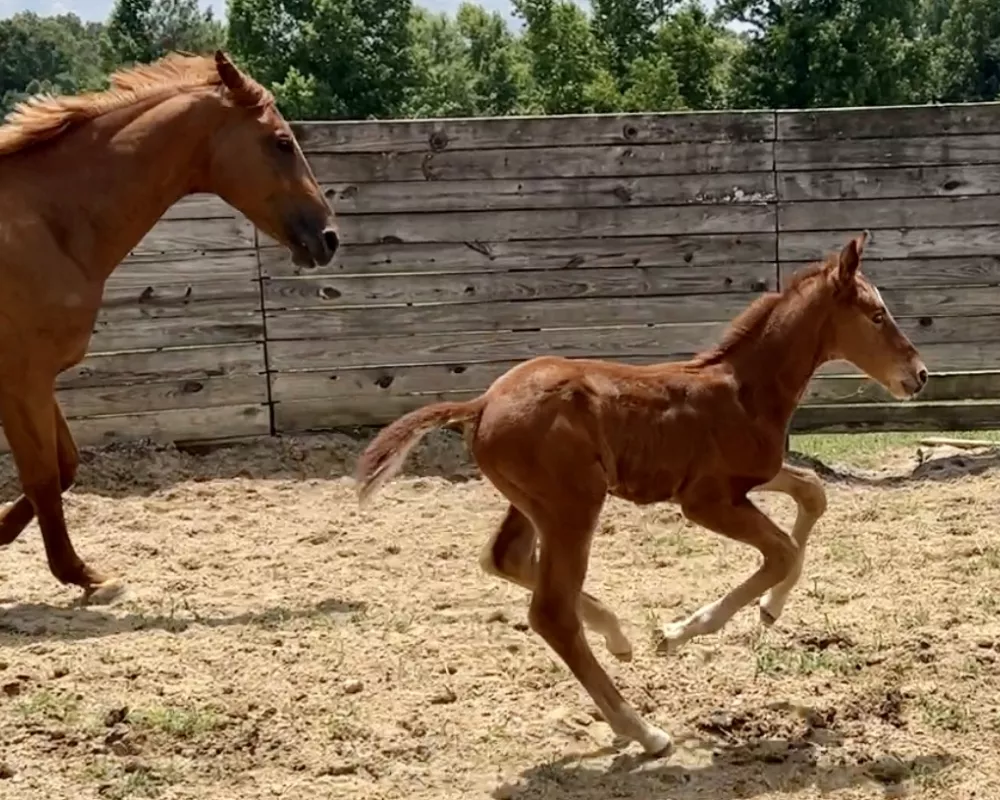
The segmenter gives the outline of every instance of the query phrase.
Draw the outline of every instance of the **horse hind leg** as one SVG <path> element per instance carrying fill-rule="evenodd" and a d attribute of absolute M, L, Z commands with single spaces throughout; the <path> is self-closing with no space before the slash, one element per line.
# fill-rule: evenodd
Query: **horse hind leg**
<path fill-rule="evenodd" d="M 644 720 L 624 698 L 594 655 L 587 642 L 580 617 L 580 595 L 587 567 L 590 540 L 598 513 L 591 509 L 570 515 L 552 515 L 557 522 L 543 524 L 539 532 L 541 544 L 536 580 L 529 611 L 530 625 L 561 658 L 593 700 L 612 729 L 619 737 L 637 741 L 649 755 L 666 755 L 674 748 L 671 738 L 666 732 Z"/>
<path fill-rule="evenodd" d="M 118 581 L 107 579 L 83 562 L 73 548 L 66 526 L 62 500 L 64 475 L 75 475 L 78 464 L 78 454 L 67 424 L 57 404 L 52 387 L 31 389 L 22 385 L 22 394 L 0 396 L 0 416 L 18 471 L 24 494 L 33 507 L 42 535 L 50 570 L 61 583 L 78 585 L 84 589 L 84 601 L 99 603 L 109 602 L 121 593 L 122 587 Z"/>
<path fill-rule="evenodd" d="M 529 518 L 511 504 L 503 520 L 481 551 L 480 565 L 484 572 L 504 579 L 521 586 L 529 591 L 533 591 L 536 585 L 538 562 L 536 550 L 537 534 Z M 580 592 L 579 611 L 584 623 L 590 628 L 604 637 L 607 649 L 618 661 L 629 662 L 633 657 L 633 646 L 623 630 L 618 616 L 596 598 L 585 592 Z"/>
<path fill-rule="evenodd" d="M 55 401 L 55 418 L 57 429 L 57 443 L 61 491 L 66 492 L 75 482 L 79 461 L 79 454 L 67 423 L 57 401 Z M 22 494 L 0 514 L 0 546 L 11 545 L 35 517 L 35 509 L 26 495 Z"/>

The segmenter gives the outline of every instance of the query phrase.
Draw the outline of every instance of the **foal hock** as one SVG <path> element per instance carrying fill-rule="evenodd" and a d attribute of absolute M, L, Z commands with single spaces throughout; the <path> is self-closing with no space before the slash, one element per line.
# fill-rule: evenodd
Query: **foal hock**
<path fill-rule="evenodd" d="M 902 400 L 918 394 L 928 374 L 914 346 L 896 325 L 876 288 L 859 272 L 867 232 L 848 242 L 841 252 L 798 273 L 781 293 L 763 294 L 733 321 L 719 344 L 687 361 L 637 367 L 599 360 L 539 357 L 513 367 L 473 401 L 436 403 L 410 413 L 384 428 L 361 456 L 357 467 L 358 493 L 363 503 L 401 468 L 408 452 L 430 429 L 462 423 L 469 448 L 482 473 L 510 501 L 506 516 L 481 553 L 483 569 L 531 590 L 529 623 L 567 664 L 617 734 L 638 741 L 649 754 L 671 750 L 670 735 L 641 718 L 623 698 L 588 646 L 582 624 L 603 635 L 610 653 L 629 661 L 633 649 L 615 614 L 594 597 L 582 591 L 595 524 L 608 493 L 641 505 L 672 500 L 692 522 L 758 549 L 764 562 L 746 581 L 682 621 L 661 627 L 660 652 L 671 652 L 692 637 L 717 631 L 739 610 L 758 597 L 761 620 L 768 625 L 776 621 L 801 573 L 807 538 L 826 505 L 824 487 L 813 473 L 783 464 L 785 434 L 792 415 L 815 369 L 828 360 L 847 359 Z M 799 507 L 790 537 L 747 497 L 752 489 L 790 494 Z"/>

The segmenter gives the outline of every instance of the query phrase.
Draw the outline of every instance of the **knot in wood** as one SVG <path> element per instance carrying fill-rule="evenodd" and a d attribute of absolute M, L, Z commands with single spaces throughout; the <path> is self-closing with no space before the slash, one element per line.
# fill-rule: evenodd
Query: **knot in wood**
<path fill-rule="evenodd" d="M 623 138 L 628 141 L 633 141 L 638 135 L 638 130 L 636 126 L 632 124 L 626 124 L 623 129 Z"/>
<path fill-rule="evenodd" d="M 390 387 L 394 381 L 393 376 L 389 375 L 383 375 L 378 378 L 375 382 L 377 386 L 383 389 L 386 389 Z"/>
<path fill-rule="evenodd" d="M 931 327 L 933 324 L 933 318 L 926 316 L 924 316 L 919 318 L 918 322 L 921 327 Z"/>
<path fill-rule="evenodd" d="M 439 152 L 445 149 L 449 143 L 449 138 L 444 131 L 434 131 L 429 138 L 429 144 L 432 151 Z"/>
<path fill-rule="evenodd" d="M 758 278 L 753 281 L 751 285 L 753 291 L 757 291 L 759 292 L 766 291 L 768 287 L 767 281 L 763 279 Z"/>
<path fill-rule="evenodd" d="M 188 380 L 183 383 L 181 388 L 183 394 L 194 394 L 203 390 L 204 386 L 202 382 L 195 380 Z"/>
<path fill-rule="evenodd" d="M 324 299 L 331 300 L 340 298 L 343 295 L 340 291 L 331 286 L 325 286 L 320 289 L 320 296 Z"/>

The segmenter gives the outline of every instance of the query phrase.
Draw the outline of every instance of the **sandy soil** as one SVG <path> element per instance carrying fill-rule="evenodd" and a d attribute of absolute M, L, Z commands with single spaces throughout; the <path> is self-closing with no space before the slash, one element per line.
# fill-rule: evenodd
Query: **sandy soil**
<path fill-rule="evenodd" d="M 1000 472 L 924 468 L 922 479 L 831 481 L 830 508 L 814 534 L 804 576 L 776 630 L 761 632 L 755 607 L 740 614 L 721 634 L 690 643 L 674 659 L 654 655 L 651 627 L 689 613 L 745 576 L 757 562 L 751 550 L 685 524 L 672 508 L 608 503 L 594 551 L 588 587 L 620 613 L 637 648 L 632 664 L 614 662 L 593 637 L 596 652 L 631 701 L 674 735 L 679 750 L 668 760 L 644 760 L 635 746 L 616 753 L 610 731 L 567 670 L 526 626 L 526 593 L 478 572 L 478 551 L 505 508 L 496 491 L 479 481 L 453 437 L 439 436 L 413 455 L 410 475 L 390 485 L 368 511 L 358 511 L 348 477 L 359 443 L 345 435 L 237 447 L 200 456 L 136 445 L 89 454 L 79 485 L 67 497 L 68 518 L 77 547 L 88 560 L 128 580 L 130 593 L 111 608 L 74 608 L 75 593 L 50 577 L 35 524 L 0 556 L 0 797 L 20 800 L 77 798 L 495 798 L 728 800 L 732 798 L 1000 798 Z M 794 510 L 785 498 L 764 495 L 760 502 L 787 526 Z M 15 493 L 9 461 L 1 461 L 6 500 Z"/>

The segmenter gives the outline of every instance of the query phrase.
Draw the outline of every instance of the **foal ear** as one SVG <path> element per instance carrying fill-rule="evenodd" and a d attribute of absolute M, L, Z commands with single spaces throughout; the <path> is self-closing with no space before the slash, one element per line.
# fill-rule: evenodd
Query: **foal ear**
<path fill-rule="evenodd" d="M 859 268 L 863 251 L 869 237 L 869 233 L 866 229 L 861 235 L 850 240 L 840 252 L 837 274 L 838 283 L 845 287 L 851 285 Z"/>

